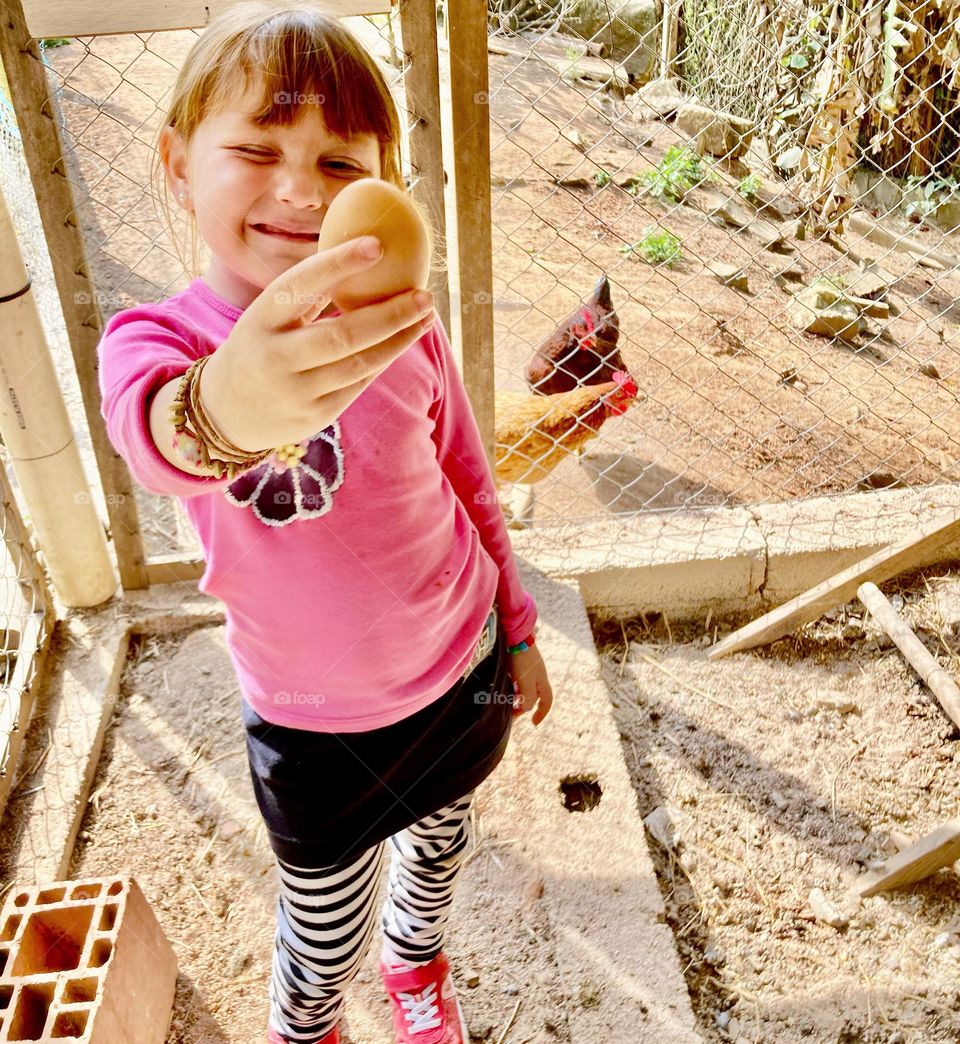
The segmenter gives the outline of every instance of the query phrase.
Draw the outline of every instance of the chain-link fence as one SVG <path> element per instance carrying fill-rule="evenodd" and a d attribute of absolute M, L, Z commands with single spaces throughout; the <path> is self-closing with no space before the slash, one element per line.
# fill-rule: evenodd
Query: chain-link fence
<path fill-rule="evenodd" d="M 519 456 L 536 484 L 535 522 L 596 518 L 636 511 L 754 503 L 954 480 L 957 476 L 960 215 L 957 5 L 846 3 L 769 5 L 752 3 L 542 2 L 491 0 L 490 89 L 498 384 L 514 388 L 499 416 L 498 438 L 515 456 L 500 468 L 506 479 L 520 478 Z M 523 380 L 545 392 L 568 392 L 570 410 L 555 396 L 533 426 Z M 634 390 L 609 383 L 618 369 L 632 374 L 637 398 L 621 417 L 602 402 Z"/>
<path fill-rule="evenodd" d="M 931 5 L 782 5 L 491 0 L 489 53 L 498 475 L 504 492 L 535 486 L 534 524 L 570 523 L 632 512 L 759 502 L 952 480 L 957 472 L 955 372 L 958 322 L 954 232 L 960 210 L 957 192 L 956 19 Z M 166 95 L 196 30 L 54 40 L 44 51 L 99 307 L 104 317 L 137 302 L 159 300 L 185 285 L 186 277 L 149 190 L 150 147 Z M 143 535 L 150 554 L 195 546 L 176 502 L 137 491 Z M 382 63 L 404 112 L 403 55 L 394 16 L 345 19 Z"/>

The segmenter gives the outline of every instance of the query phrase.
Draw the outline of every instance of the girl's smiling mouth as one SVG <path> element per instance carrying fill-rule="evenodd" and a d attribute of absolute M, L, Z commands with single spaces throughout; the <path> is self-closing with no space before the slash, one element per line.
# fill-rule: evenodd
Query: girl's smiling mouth
<path fill-rule="evenodd" d="M 264 223 L 258 223 L 250 226 L 254 231 L 262 234 L 295 242 L 307 242 L 316 243 L 319 237 L 319 231 L 297 231 L 292 228 Z"/>

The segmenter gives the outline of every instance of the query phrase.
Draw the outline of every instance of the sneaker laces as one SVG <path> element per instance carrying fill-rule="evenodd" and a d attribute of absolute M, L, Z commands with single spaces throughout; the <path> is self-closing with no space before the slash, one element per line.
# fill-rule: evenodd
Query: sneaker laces
<path fill-rule="evenodd" d="M 437 983 L 433 982 L 418 994 L 408 993 L 397 993 L 397 997 L 406 1010 L 404 1016 L 410 1024 L 410 1033 L 416 1033 L 442 1025 L 436 999 Z"/>

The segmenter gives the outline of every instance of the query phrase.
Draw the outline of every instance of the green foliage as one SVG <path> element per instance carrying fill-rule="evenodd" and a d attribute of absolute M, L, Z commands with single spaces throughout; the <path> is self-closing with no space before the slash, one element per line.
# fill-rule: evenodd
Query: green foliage
<path fill-rule="evenodd" d="M 920 198 L 905 203 L 902 208 L 904 216 L 921 222 L 931 217 L 942 204 L 960 193 L 960 184 L 956 177 L 938 178 L 927 175 L 910 175 L 906 180 L 906 188 L 908 192 L 917 189 L 921 192 Z"/>
<path fill-rule="evenodd" d="M 644 230 L 644 237 L 636 243 L 623 245 L 619 249 L 620 253 L 629 258 L 639 256 L 649 264 L 664 264 L 668 267 L 674 267 L 685 259 L 681 247 L 679 238 L 664 229 L 657 231 L 651 226 L 647 226 Z"/>
<path fill-rule="evenodd" d="M 736 191 L 749 200 L 753 200 L 757 197 L 761 184 L 759 176 L 752 173 L 741 180 Z"/>
<path fill-rule="evenodd" d="M 39 45 L 41 49 L 50 49 L 67 45 L 73 42 L 71 38 L 54 37 L 56 38 L 44 38 L 39 41 Z"/>
<path fill-rule="evenodd" d="M 598 188 L 602 188 L 611 181 L 611 175 L 607 171 L 600 167 L 594 174 L 594 180 Z"/>
<path fill-rule="evenodd" d="M 705 181 L 716 179 L 714 174 L 703 168 L 701 156 L 690 147 L 672 146 L 666 150 L 663 158 L 656 168 L 630 180 L 628 190 L 635 194 L 635 190 L 642 185 L 650 195 L 674 203 L 681 202 L 689 191 Z"/>

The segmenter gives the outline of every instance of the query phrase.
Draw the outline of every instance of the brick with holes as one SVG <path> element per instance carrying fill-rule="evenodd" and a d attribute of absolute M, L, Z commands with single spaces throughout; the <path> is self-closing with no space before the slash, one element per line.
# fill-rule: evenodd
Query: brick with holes
<path fill-rule="evenodd" d="M 65 881 L 11 890 L 0 915 L 0 1044 L 28 1041 L 83 1044 L 163 1044 L 170 1023 L 177 975 L 176 955 L 134 878 L 119 876 Z"/>

